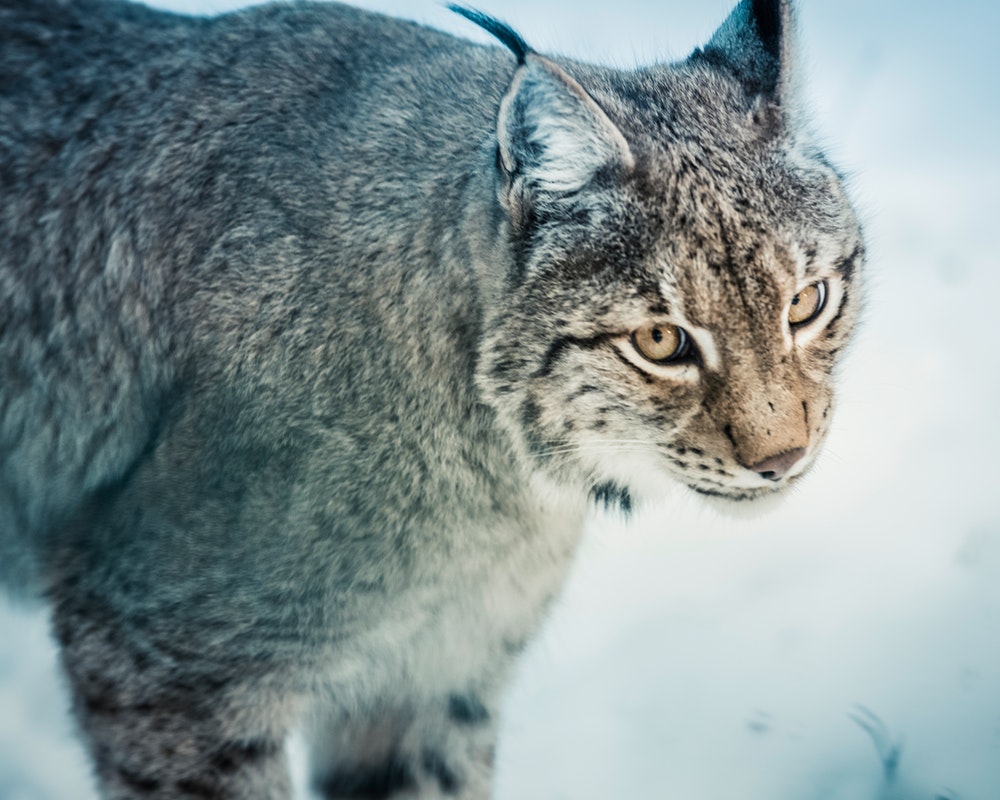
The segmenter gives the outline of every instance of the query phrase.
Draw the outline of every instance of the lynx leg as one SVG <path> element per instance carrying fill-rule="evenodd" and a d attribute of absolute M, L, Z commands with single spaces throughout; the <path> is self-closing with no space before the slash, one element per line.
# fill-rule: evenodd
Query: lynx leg
<path fill-rule="evenodd" d="M 313 785 L 319 795 L 327 800 L 427 800 L 431 798 L 459 798 L 465 800 L 485 800 L 490 797 L 496 732 L 496 714 L 478 694 L 456 692 L 416 708 L 372 711 L 361 717 L 330 709 L 317 718 L 311 749 Z"/>
<path fill-rule="evenodd" d="M 100 795 L 108 800 L 166 800 L 170 798 L 212 798 L 216 800 L 287 800 L 292 792 L 285 762 L 284 731 L 280 702 L 260 691 L 261 677 L 251 680 L 234 668 L 142 649 L 134 640 L 125 646 L 120 630 L 85 616 L 57 611 L 54 626 L 63 646 L 63 658 L 73 695 L 74 709 L 94 760 Z"/>

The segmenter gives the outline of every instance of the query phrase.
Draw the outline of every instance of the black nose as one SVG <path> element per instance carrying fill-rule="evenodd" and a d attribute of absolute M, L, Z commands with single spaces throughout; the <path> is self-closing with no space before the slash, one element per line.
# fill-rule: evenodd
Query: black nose
<path fill-rule="evenodd" d="M 774 481 L 780 480 L 797 463 L 806 455 L 806 448 L 795 448 L 765 459 L 751 466 L 750 469 L 756 472 L 763 478 Z"/>

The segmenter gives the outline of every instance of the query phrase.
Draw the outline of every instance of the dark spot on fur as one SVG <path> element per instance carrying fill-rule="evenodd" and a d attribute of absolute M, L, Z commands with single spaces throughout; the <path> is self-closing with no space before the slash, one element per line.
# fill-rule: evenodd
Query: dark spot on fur
<path fill-rule="evenodd" d="M 738 446 L 734 437 L 732 426 L 727 424 L 724 428 L 723 432 L 726 437 L 731 443 L 733 445 L 734 449 L 738 449 Z"/>
<path fill-rule="evenodd" d="M 526 428 L 530 428 L 537 423 L 540 417 L 540 412 L 536 403 L 530 399 L 526 399 L 522 405 L 521 410 L 522 423 Z"/>
<path fill-rule="evenodd" d="M 592 430 L 601 430 L 607 428 L 607 421 L 602 419 L 601 419 L 594 422 L 592 426 Z"/>
<path fill-rule="evenodd" d="M 863 251 L 862 246 L 858 245 L 849 256 L 836 263 L 836 268 L 841 274 L 846 281 L 850 281 L 856 268 L 856 263 L 862 255 Z"/>
<path fill-rule="evenodd" d="M 567 445 L 567 440 L 561 436 L 551 437 L 544 437 L 541 433 L 538 428 L 527 425 L 522 430 L 527 444 L 531 451 L 537 455 L 540 459 L 547 461 L 551 460 L 553 452 Z"/>
<path fill-rule="evenodd" d="M 451 694 L 448 699 L 448 715 L 451 720 L 461 725 L 479 725 L 487 722 L 490 718 L 489 712 L 479 699 L 474 695 Z"/>
<path fill-rule="evenodd" d="M 177 782 L 176 787 L 177 791 L 183 795 L 191 797 L 212 799 L 213 798 L 218 798 L 220 794 L 217 786 L 201 780 L 195 779 L 184 779 Z"/>
<path fill-rule="evenodd" d="M 118 714 L 121 710 L 115 703 L 112 695 L 110 691 L 95 693 L 92 691 L 83 697 L 83 701 L 86 711 L 91 714 L 108 716 Z"/>
<path fill-rule="evenodd" d="M 407 763 L 392 759 L 382 765 L 374 767 L 368 766 L 326 777 L 319 781 L 316 788 L 320 795 L 331 800 L 341 800 L 345 798 L 355 798 L 359 800 L 387 800 L 398 793 L 416 790 L 416 782 L 411 769 Z"/>
<path fill-rule="evenodd" d="M 277 755 L 280 751 L 280 747 L 274 742 L 266 740 L 258 740 L 247 742 L 237 742 L 227 744 L 211 756 L 210 762 L 214 768 L 223 773 L 230 773 L 238 770 L 248 764 L 252 764 Z"/>
<path fill-rule="evenodd" d="M 505 376 L 509 373 L 520 371 L 525 365 L 524 359 L 501 359 L 493 365 L 492 373 L 494 377 L 498 377 Z"/>
<path fill-rule="evenodd" d="M 132 791 L 142 793 L 151 793 L 157 791 L 161 785 L 158 779 L 142 775 L 124 767 L 119 766 L 117 769 L 118 774 L 124 784 L 129 787 Z"/>
<path fill-rule="evenodd" d="M 503 646 L 504 650 L 507 654 L 512 656 L 521 654 L 524 650 L 527 644 L 526 640 L 520 640 L 504 639 Z"/>
<path fill-rule="evenodd" d="M 140 651 L 135 653 L 133 656 L 133 662 L 137 671 L 142 672 L 147 670 L 152 664 L 152 660 L 149 655 Z"/>
<path fill-rule="evenodd" d="M 422 757 L 422 766 L 426 772 L 437 780 L 442 792 L 446 794 L 457 794 L 460 786 L 457 775 L 449 768 L 441 754 L 432 750 L 425 750 Z"/>
<path fill-rule="evenodd" d="M 595 486 L 589 494 L 596 504 L 608 509 L 618 508 L 626 517 L 633 511 L 633 502 L 628 488 L 619 486 L 613 482 L 609 481 Z"/>
<path fill-rule="evenodd" d="M 542 360 L 542 364 L 532 377 L 538 378 L 550 375 L 556 363 L 565 356 L 568 351 L 574 348 L 587 349 L 594 349 L 602 345 L 608 339 L 604 334 L 584 339 L 570 336 L 563 337 L 555 341 L 549 348 Z"/>

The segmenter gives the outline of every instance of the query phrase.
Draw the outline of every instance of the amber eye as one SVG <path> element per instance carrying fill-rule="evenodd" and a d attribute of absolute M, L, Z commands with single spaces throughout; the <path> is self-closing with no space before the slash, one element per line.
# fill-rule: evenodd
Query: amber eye
<path fill-rule="evenodd" d="M 641 328 L 632 334 L 632 343 L 635 348 L 645 359 L 657 363 L 665 363 L 679 359 L 687 355 L 689 348 L 689 341 L 687 333 L 682 329 L 676 326 L 668 324 L 658 324 Z"/>
<path fill-rule="evenodd" d="M 793 298 L 788 313 L 788 320 L 791 326 L 801 326 L 815 319 L 823 309 L 825 304 L 827 291 L 826 282 L 820 281 L 804 288 Z"/>

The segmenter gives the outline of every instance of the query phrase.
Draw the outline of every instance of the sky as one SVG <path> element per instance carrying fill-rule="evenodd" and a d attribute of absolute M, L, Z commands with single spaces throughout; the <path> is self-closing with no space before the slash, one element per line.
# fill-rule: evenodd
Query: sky
<path fill-rule="evenodd" d="M 970 0 L 942 4 L 912 0 L 802 0 L 799 15 L 805 90 L 816 128 L 836 164 L 846 170 L 869 237 L 868 296 L 863 327 L 841 374 L 841 405 L 826 451 L 809 480 L 774 513 L 752 521 L 721 517 L 681 491 L 627 523 L 614 515 L 594 515 L 566 592 L 523 662 L 508 697 L 498 758 L 497 800 L 602 800 L 625 797 L 700 800 L 990 800 L 1000 797 L 1000 505 L 995 496 L 1000 435 L 1000 340 L 994 327 L 1000 278 L 994 246 L 1000 177 L 999 141 L 1000 5 Z M 0 606 L 0 800 L 93 800 L 82 751 L 74 739 L 43 614 Z M 536 49 L 625 66 L 682 57 L 708 38 L 730 8 L 720 0 L 482 2 L 475 4 L 512 22 Z M 435 3 L 372 1 L 355 4 L 417 19 L 474 39 L 480 33 Z M 875 740 L 902 753 L 896 781 L 885 778 Z M 163 7 L 204 12 L 228 10 L 238 3 L 170 1 Z"/>

